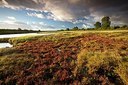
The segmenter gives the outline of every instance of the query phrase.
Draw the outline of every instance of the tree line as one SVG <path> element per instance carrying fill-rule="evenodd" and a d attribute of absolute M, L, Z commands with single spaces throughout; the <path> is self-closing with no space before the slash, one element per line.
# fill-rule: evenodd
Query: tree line
<path fill-rule="evenodd" d="M 94 24 L 95 28 L 93 29 L 128 29 L 128 26 L 127 25 L 119 26 L 111 26 L 111 24 L 110 17 L 108 16 L 106 16 L 101 19 L 101 23 L 98 21 Z"/>
<path fill-rule="evenodd" d="M 61 29 L 61 31 L 71 31 L 84 30 L 108 30 L 121 29 L 128 29 L 128 26 L 127 25 L 119 26 L 111 26 L 111 21 L 109 16 L 104 16 L 101 20 L 101 22 L 97 21 L 94 25 L 94 28 L 79 28 L 76 26 L 72 28 Z"/>
<path fill-rule="evenodd" d="M 41 32 L 39 31 L 27 30 L 28 29 L 23 30 L 20 28 L 16 29 L 0 29 L 0 34 L 13 34 L 26 33 L 30 33 Z"/>

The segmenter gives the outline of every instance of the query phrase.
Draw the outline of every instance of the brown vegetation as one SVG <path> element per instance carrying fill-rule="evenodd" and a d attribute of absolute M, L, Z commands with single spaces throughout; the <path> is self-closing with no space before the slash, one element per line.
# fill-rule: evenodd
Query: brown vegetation
<path fill-rule="evenodd" d="M 13 48 L 3 49 L 0 52 L 0 84 L 4 84 L 33 85 L 35 84 L 40 85 L 58 84 L 83 85 L 100 85 L 98 84 L 106 85 L 117 84 L 121 85 L 128 84 L 128 79 L 127 81 L 128 73 L 128 40 L 126 39 L 118 39 L 115 37 L 118 33 L 114 35 L 115 34 L 108 34 L 110 35 L 102 34 L 91 33 L 89 34 L 69 34 L 65 33 L 67 34 L 62 34 L 46 37 L 40 37 L 38 38 L 34 41 L 29 41 L 20 43 L 20 44 Z M 127 37 L 127 33 L 123 35 Z"/>

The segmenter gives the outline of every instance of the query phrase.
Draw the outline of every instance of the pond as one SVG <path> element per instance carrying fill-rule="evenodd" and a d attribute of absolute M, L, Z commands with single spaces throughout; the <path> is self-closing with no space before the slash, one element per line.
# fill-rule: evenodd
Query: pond
<path fill-rule="evenodd" d="M 0 43 L 0 48 L 12 47 L 14 46 L 8 43 Z"/>
<path fill-rule="evenodd" d="M 43 34 L 39 33 L 41 34 L 35 33 L 26 33 L 24 34 L 8 34 L 0 35 L 0 38 L 9 38 L 18 37 L 30 35 L 34 36 L 41 35 L 50 35 L 48 34 Z"/>
<path fill-rule="evenodd" d="M 10 34 L 0 35 L 0 38 L 8 38 L 19 37 L 31 35 L 33 36 L 44 35 L 51 35 L 49 34 L 43 34 L 39 33 L 41 34 L 35 33 L 26 33 L 24 34 Z M 8 43 L 0 43 L 0 48 L 12 47 L 12 45 Z"/>

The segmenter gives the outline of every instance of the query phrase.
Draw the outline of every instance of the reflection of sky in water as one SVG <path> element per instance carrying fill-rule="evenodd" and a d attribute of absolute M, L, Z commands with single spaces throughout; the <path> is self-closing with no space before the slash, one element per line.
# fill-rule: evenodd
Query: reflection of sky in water
<path fill-rule="evenodd" d="M 30 35 L 34 36 L 39 35 L 46 35 L 48 34 L 43 34 L 31 33 L 27 33 L 25 34 L 10 34 L 0 35 L 0 38 L 7 38 L 18 37 Z"/>
<path fill-rule="evenodd" d="M 0 48 L 12 47 L 12 45 L 8 43 L 0 43 Z"/>
<path fill-rule="evenodd" d="M 27 36 L 29 35 L 33 36 L 46 35 L 51 35 L 49 34 L 43 34 L 31 33 L 27 33 L 23 34 L 10 34 L 0 35 L 0 38 L 7 38 L 18 37 Z M 8 43 L 0 43 L 0 48 L 12 47 L 12 45 Z M 52 34 L 52 33 L 51 32 L 51 34 Z"/>

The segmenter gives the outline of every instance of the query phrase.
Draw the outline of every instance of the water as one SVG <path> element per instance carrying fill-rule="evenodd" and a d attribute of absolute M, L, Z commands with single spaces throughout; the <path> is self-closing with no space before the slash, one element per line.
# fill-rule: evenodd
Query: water
<path fill-rule="evenodd" d="M 43 35 L 50 35 L 48 34 L 43 34 L 31 33 L 26 33 L 24 34 L 10 34 L 0 35 L 0 38 L 7 38 L 20 37 L 30 35 L 34 36 Z M 12 47 L 12 45 L 8 43 L 0 43 L 0 48 Z"/>
<path fill-rule="evenodd" d="M 18 37 L 30 35 L 34 36 L 41 35 L 49 35 L 47 34 L 43 34 L 31 33 L 26 33 L 24 34 L 10 34 L 0 35 L 0 38 L 9 38 Z"/>
<path fill-rule="evenodd" d="M 0 43 L 0 48 L 12 47 L 14 46 L 8 43 Z"/>

